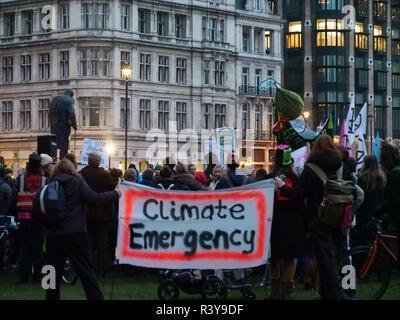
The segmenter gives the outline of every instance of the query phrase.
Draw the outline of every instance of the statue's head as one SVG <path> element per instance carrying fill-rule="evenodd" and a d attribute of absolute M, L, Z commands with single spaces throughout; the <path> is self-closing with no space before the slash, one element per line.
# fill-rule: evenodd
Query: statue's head
<path fill-rule="evenodd" d="M 73 89 L 69 88 L 64 92 L 64 94 L 69 96 L 71 97 L 75 96 L 74 95 Z"/>

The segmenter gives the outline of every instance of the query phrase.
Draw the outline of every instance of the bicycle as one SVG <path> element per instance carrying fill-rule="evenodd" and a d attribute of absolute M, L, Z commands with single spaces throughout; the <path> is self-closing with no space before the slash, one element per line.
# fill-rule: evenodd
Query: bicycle
<path fill-rule="evenodd" d="M 343 289 L 343 280 L 346 275 L 341 274 L 340 280 L 340 284 L 342 296 L 345 300 L 378 300 L 384 295 L 389 285 L 391 274 L 390 258 L 397 262 L 398 258 L 396 256 L 384 242 L 385 239 L 390 239 L 397 240 L 397 236 L 382 234 L 381 226 L 383 221 L 376 219 L 372 219 L 370 223 L 374 230 L 375 235 L 372 243 L 368 246 L 357 246 L 347 251 L 339 266 L 339 272 L 341 272 L 343 267 L 351 265 L 354 268 L 349 270 L 352 276 L 352 270 L 355 272 L 354 278 L 355 284 L 355 288 Z"/>
<path fill-rule="evenodd" d="M 64 267 L 62 278 L 63 282 L 67 284 L 68 285 L 74 285 L 76 282 L 78 277 L 74 266 L 69 258 L 67 258 Z"/>
<path fill-rule="evenodd" d="M 11 235 L 13 229 L 17 229 L 17 225 L 15 224 L 14 217 L 10 216 L 0 216 L 0 270 L 5 271 L 7 270 L 7 267 L 11 265 L 12 256 L 14 255 L 15 243 L 13 243 L 13 239 Z"/>

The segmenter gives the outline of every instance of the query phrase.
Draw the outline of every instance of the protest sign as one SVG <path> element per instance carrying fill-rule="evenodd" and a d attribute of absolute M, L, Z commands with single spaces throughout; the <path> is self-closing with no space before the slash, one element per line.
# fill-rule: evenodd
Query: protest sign
<path fill-rule="evenodd" d="M 294 161 L 294 166 L 297 168 L 303 169 L 304 167 L 304 165 L 308 157 L 308 147 L 306 146 L 294 151 L 293 151 L 291 155 Z"/>
<path fill-rule="evenodd" d="M 231 269 L 253 267 L 267 263 L 274 198 L 274 185 L 273 180 L 266 180 L 261 182 L 225 191 L 205 192 L 192 192 L 162 191 L 127 182 L 121 183 L 122 196 L 120 200 L 117 257 L 120 263 L 130 264 L 143 267 L 175 269 Z"/>
<path fill-rule="evenodd" d="M 82 158 L 81 163 L 87 166 L 88 162 L 88 155 L 92 152 L 98 152 L 102 155 L 102 159 L 100 165 L 101 167 L 106 168 L 108 167 L 108 162 L 109 158 L 105 151 L 106 142 L 102 141 L 94 140 L 85 138 L 83 143 L 82 152 Z"/>
<path fill-rule="evenodd" d="M 235 132 L 234 128 L 226 127 L 222 128 L 218 128 L 216 129 L 217 135 L 217 142 L 219 146 L 220 158 L 220 163 L 224 163 L 224 154 L 227 153 L 235 152 Z"/>

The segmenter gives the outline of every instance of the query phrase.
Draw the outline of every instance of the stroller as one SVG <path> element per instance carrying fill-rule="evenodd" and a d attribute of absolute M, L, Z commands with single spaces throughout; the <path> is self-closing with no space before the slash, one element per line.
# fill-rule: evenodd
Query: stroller
<path fill-rule="evenodd" d="M 180 290 L 188 294 L 200 294 L 205 300 L 225 300 L 227 297 L 228 291 L 223 281 L 216 276 L 205 270 L 162 270 L 159 275 L 159 286 L 157 292 L 160 300 L 176 300 L 179 296 Z"/>

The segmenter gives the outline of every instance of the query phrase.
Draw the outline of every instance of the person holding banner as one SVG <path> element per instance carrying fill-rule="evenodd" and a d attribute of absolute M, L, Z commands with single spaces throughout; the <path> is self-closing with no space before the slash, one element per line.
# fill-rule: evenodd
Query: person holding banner
<path fill-rule="evenodd" d="M 301 201 L 293 200 L 287 197 L 283 196 L 281 191 L 277 189 L 275 200 L 272 226 L 270 243 L 271 243 L 270 271 L 271 281 L 271 293 L 270 300 L 291 300 L 291 293 L 293 286 L 295 271 L 295 258 L 301 257 L 304 253 L 306 234 L 306 230 L 303 206 Z M 288 145 L 279 145 L 277 149 L 271 177 L 280 177 L 289 186 L 295 188 L 299 184 L 299 179 L 293 165 L 294 161 L 291 155 L 291 150 Z M 283 275 L 280 274 L 280 261 L 284 261 L 284 268 Z"/>
<path fill-rule="evenodd" d="M 318 210 L 323 199 L 324 185 L 322 181 L 314 171 L 306 165 L 300 177 L 299 184 L 294 187 L 288 186 L 281 178 L 275 178 L 275 182 L 282 195 L 299 202 L 306 200 L 306 217 L 307 227 L 315 247 L 316 256 L 320 277 L 320 294 L 322 299 L 327 300 L 342 300 L 339 285 L 339 271 L 337 266 L 343 251 L 343 235 L 340 227 L 332 227 L 321 222 L 318 214 Z M 327 176 L 335 175 L 342 165 L 342 161 L 341 154 L 334 144 L 332 138 L 328 135 L 321 135 L 314 143 L 306 163 L 312 163 L 322 169 Z"/>
<path fill-rule="evenodd" d="M 89 257 L 89 243 L 87 235 L 86 212 L 85 205 L 105 205 L 117 200 L 121 195 L 119 189 L 102 193 L 97 193 L 93 191 L 77 171 L 76 165 L 66 158 L 57 163 L 50 180 L 59 182 L 63 189 L 67 206 L 70 210 L 67 215 L 64 221 L 52 227 L 47 229 L 47 241 L 46 245 L 47 261 L 47 265 L 54 266 L 56 273 L 56 285 L 55 289 L 46 289 L 46 300 L 60 300 L 60 285 L 65 263 L 67 256 L 71 260 L 83 285 L 86 296 L 88 300 L 103 300 L 104 298 L 97 281 L 93 266 Z M 34 214 L 41 215 L 40 210 Z"/>

